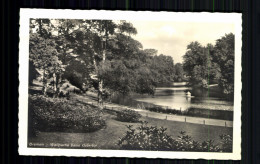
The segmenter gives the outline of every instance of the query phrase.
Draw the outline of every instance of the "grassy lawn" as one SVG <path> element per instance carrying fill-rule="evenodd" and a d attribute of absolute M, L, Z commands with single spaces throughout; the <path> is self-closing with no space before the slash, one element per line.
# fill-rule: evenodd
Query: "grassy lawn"
<path fill-rule="evenodd" d="M 88 133 L 72 133 L 50 132 L 39 132 L 38 136 L 29 138 L 28 141 L 30 143 L 44 143 L 45 147 L 49 147 L 50 143 L 69 144 L 77 144 L 81 145 L 84 144 L 85 146 L 80 148 L 110 149 L 119 149 L 117 142 L 120 136 L 121 138 L 127 130 L 126 125 L 132 125 L 137 128 L 141 123 L 130 123 L 122 122 L 115 120 L 115 115 L 107 113 L 105 113 L 104 118 L 106 121 L 106 126 L 100 130 L 94 132 Z M 178 137 L 180 131 L 186 131 L 187 135 L 191 135 L 194 140 L 199 141 L 205 141 L 209 139 L 215 140 L 215 144 L 219 142 L 219 135 L 223 134 L 227 134 L 232 135 L 232 128 L 227 128 L 223 127 L 202 125 L 188 123 L 163 120 L 146 117 L 142 117 L 141 120 L 143 121 L 147 121 L 149 126 L 158 126 L 158 127 L 162 126 L 167 128 L 167 133 L 174 138 Z"/>

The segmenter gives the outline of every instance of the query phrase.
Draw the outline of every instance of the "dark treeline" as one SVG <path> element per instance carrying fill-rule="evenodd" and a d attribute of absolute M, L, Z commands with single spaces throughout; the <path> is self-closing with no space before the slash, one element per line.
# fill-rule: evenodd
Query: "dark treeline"
<path fill-rule="evenodd" d="M 232 99 L 234 91 L 234 34 L 231 33 L 224 36 L 217 40 L 215 45 L 209 44 L 204 47 L 200 43 L 196 41 L 191 43 L 187 46 L 187 50 L 184 56 L 184 60 L 183 67 L 188 78 L 189 83 L 193 88 L 193 94 L 199 94 L 198 91 L 203 92 L 207 94 L 216 90 L 222 94 L 219 96 L 225 96 Z M 217 88 L 209 90 L 211 84 L 217 84 Z"/>
<path fill-rule="evenodd" d="M 36 73 L 40 77 L 42 84 L 42 91 L 45 96 L 50 89 L 55 97 L 61 93 L 61 86 L 66 79 L 73 85 L 84 91 L 90 88 L 96 89 L 100 104 L 105 94 L 110 94 L 113 92 L 117 92 L 121 94 L 126 94 L 133 92 L 143 94 L 154 94 L 156 85 L 171 83 L 177 78 L 181 81 L 183 73 L 179 73 L 176 77 L 175 72 L 174 63 L 172 57 L 161 54 L 157 56 L 157 50 L 153 49 L 143 49 L 142 44 L 131 37 L 138 33 L 131 23 L 125 21 L 97 20 L 80 20 L 58 19 L 54 20 L 46 19 L 30 19 L 30 81 L 36 77 Z M 176 65 L 178 72 L 182 72 L 181 65 Z"/>

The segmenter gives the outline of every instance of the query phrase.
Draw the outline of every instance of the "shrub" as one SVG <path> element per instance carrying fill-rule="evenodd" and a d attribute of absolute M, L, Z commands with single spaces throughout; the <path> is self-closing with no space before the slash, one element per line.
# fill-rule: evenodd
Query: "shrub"
<path fill-rule="evenodd" d="M 162 113 L 173 114 L 177 114 L 181 115 L 184 113 L 182 111 L 175 109 L 167 109 L 169 108 L 165 109 L 162 107 L 156 106 L 152 106 L 154 107 L 146 107 L 145 109 L 149 110 L 149 111 Z"/>
<path fill-rule="evenodd" d="M 227 110 L 214 110 L 199 108 L 189 108 L 185 111 L 184 115 L 191 116 L 195 116 L 207 118 L 209 117 L 215 119 L 232 120 L 233 120 L 233 111 Z"/>
<path fill-rule="evenodd" d="M 191 151 L 208 152 L 218 152 L 219 150 L 219 146 L 215 145 L 213 140 L 204 141 L 201 143 L 197 141 L 194 141 L 191 136 L 187 135 L 186 136 L 186 132 L 181 131 L 180 134 L 176 140 L 176 144 L 177 151 Z"/>
<path fill-rule="evenodd" d="M 148 127 L 146 122 L 142 122 L 141 126 L 134 130 L 132 125 L 127 125 L 128 130 L 125 135 L 121 138 L 119 139 L 118 144 L 121 148 L 121 149 L 136 150 L 170 150 L 174 147 L 175 143 L 175 141 L 165 132 L 167 128 L 160 127 L 162 128 L 158 128 L 155 126 Z"/>
<path fill-rule="evenodd" d="M 167 129 L 162 127 L 158 128 L 155 126 L 147 126 L 147 122 L 142 122 L 141 126 L 134 129 L 132 125 L 127 126 L 128 131 L 126 133 L 122 138 L 119 138 L 118 144 L 121 149 L 132 150 L 143 150 L 166 151 L 188 151 L 211 152 L 232 152 L 232 138 L 228 135 L 221 135 L 222 142 L 219 144 L 214 144 L 213 140 L 204 141 L 202 142 L 194 141 L 191 136 L 185 134 L 187 133 L 181 131 L 177 139 L 172 138 L 171 136 L 166 133 Z"/>
<path fill-rule="evenodd" d="M 81 105 L 81 104 L 63 99 L 55 98 L 49 98 L 42 96 L 29 96 L 29 129 L 32 128 L 31 134 L 33 134 L 38 131 L 51 131 L 74 132 L 91 132 L 97 130 L 101 128 L 105 125 L 105 121 L 102 119 L 100 110 L 96 109 L 93 109 L 93 107 L 85 105 Z"/>
<path fill-rule="evenodd" d="M 117 117 L 116 119 L 120 121 L 127 122 L 138 122 L 141 117 L 141 115 L 137 112 L 133 110 L 129 109 L 124 109 L 121 111 L 117 112 Z"/>
<path fill-rule="evenodd" d="M 222 144 L 221 150 L 224 152 L 232 152 L 232 143 L 233 139 L 232 136 L 225 134 L 221 135 L 220 134 L 221 142 L 221 146 Z"/>
<path fill-rule="evenodd" d="M 199 108 L 188 108 L 188 109 L 183 111 L 176 109 L 166 108 L 158 106 L 152 106 L 148 107 L 144 107 L 146 108 L 144 109 L 154 112 L 170 114 L 183 115 L 195 117 L 197 116 L 198 117 L 208 118 L 209 117 L 215 119 L 232 120 L 233 120 L 233 111 L 223 110 L 214 110 Z"/>

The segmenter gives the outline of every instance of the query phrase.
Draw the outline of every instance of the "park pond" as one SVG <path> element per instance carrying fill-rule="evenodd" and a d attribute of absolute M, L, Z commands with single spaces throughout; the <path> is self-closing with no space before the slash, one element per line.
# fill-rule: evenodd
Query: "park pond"
<path fill-rule="evenodd" d="M 214 97 L 213 96 L 199 97 L 194 96 L 188 97 L 185 91 L 192 89 L 185 86 L 185 83 L 174 83 L 173 87 L 162 87 L 156 88 L 154 96 L 146 95 L 138 95 L 134 94 L 129 96 L 123 96 L 121 95 L 112 97 L 111 102 L 129 106 L 137 108 L 142 108 L 161 107 L 164 109 L 170 109 L 179 110 L 183 112 L 202 113 L 206 115 L 210 112 L 213 116 L 213 113 L 221 113 L 221 115 L 227 115 L 225 114 L 231 115 L 227 119 L 232 120 L 233 110 L 233 101 L 229 101 L 222 98 Z"/>

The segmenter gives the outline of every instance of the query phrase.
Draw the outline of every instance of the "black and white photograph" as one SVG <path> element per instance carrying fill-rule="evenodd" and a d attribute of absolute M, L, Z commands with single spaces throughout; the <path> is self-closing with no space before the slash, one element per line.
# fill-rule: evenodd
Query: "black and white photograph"
<path fill-rule="evenodd" d="M 54 155 L 77 156 L 130 157 L 192 159 L 241 159 L 241 71 L 242 25 L 241 14 L 235 13 L 193 13 L 117 11 L 21 9 L 20 16 L 19 85 L 19 154 L 24 155 Z"/>

